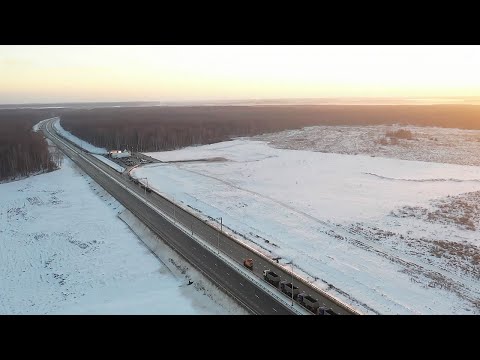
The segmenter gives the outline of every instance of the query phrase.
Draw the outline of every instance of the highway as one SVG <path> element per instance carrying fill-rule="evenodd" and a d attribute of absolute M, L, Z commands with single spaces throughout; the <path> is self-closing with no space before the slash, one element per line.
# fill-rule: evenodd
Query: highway
<path fill-rule="evenodd" d="M 284 296 L 284 303 L 280 302 L 240 274 L 224 261 L 202 247 L 198 243 L 136 197 L 126 191 L 124 187 L 128 187 L 139 196 L 145 198 L 162 212 L 174 219 L 213 247 L 241 265 L 246 257 L 254 260 L 253 273 L 262 279 L 264 269 L 271 269 L 283 279 L 292 283 L 299 288 L 300 292 L 304 291 L 320 301 L 321 305 L 330 308 L 338 314 L 346 315 L 351 314 L 360 314 L 356 310 L 313 287 L 306 281 L 291 273 L 288 269 L 216 229 L 194 215 L 180 207 L 161 195 L 154 192 L 147 192 L 131 180 L 127 173 L 120 174 L 105 164 L 59 136 L 55 131 L 52 125 L 52 121 L 48 121 L 43 124 L 42 129 L 47 137 L 52 141 L 83 170 L 93 179 L 142 221 L 165 242 L 179 253 L 190 263 L 199 270 L 213 282 L 253 314 L 270 314 L 277 315 L 294 313 L 290 307 L 284 304 L 285 300 L 292 301 L 279 292 L 279 296 Z M 265 281 L 265 286 L 273 287 Z M 111 179 L 117 180 L 121 185 Z"/>
<path fill-rule="evenodd" d="M 141 189 L 110 168 L 94 157 L 83 152 L 79 149 L 74 147 L 56 134 L 50 121 L 41 128 L 47 137 L 88 175 L 149 227 L 152 231 L 222 290 L 230 296 L 251 313 L 262 315 L 285 315 L 294 314 L 290 308 L 285 306 L 234 270 L 226 263 L 210 252 L 197 244 L 195 240 L 186 235 L 136 197 L 131 194 L 96 168 L 97 166 L 116 178 L 142 195 Z M 95 166 L 84 160 L 83 157 L 87 157 Z"/>

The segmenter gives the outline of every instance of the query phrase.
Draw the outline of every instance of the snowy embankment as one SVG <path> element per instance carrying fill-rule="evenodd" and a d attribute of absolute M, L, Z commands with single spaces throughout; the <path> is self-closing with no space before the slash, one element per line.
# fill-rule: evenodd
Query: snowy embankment
<path fill-rule="evenodd" d="M 108 153 L 107 149 L 97 147 L 77 137 L 64 129 L 63 128 L 60 123 L 60 119 L 58 117 L 57 119 L 53 125 L 56 131 L 65 138 L 76 144 L 79 147 L 93 154 L 96 154 L 103 155 Z"/>
<path fill-rule="evenodd" d="M 93 154 L 94 158 L 95 157 L 109 166 L 115 170 L 121 173 L 126 170 L 125 169 L 125 168 L 112 161 L 101 155 Z"/>
<path fill-rule="evenodd" d="M 34 132 L 38 132 L 40 128 L 41 125 L 45 122 L 52 119 L 53 118 L 48 118 L 50 119 L 45 119 L 41 121 L 34 125 L 32 129 Z"/>
<path fill-rule="evenodd" d="M 15 182 L 0 185 L 0 314 L 232 314 L 245 313 L 235 303 L 213 287 L 165 246 L 161 263 L 136 236 L 148 237 L 149 241 L 158 241 L 153 234 L 146 233 L 137 219 L 123 209 L 121 205 L 73 164 L 69 159 L 65 159 L 61 170 Z M 194 284 L 188 285 L 188 280 L 192 280 Z M 120 212 L 122 220 L 117 217 Z"/>
<path fill-rule="evenodd" d="M 166 152 L 146 154 L 163 161 L 183 161 L 178 163 L 149 165 L 132 170 L 133 177 L 147 177 L 150 186 L 182 203 L 205 219 L 223 217 L 224 228 L 238 238 L 256 247 L 270 257 L 282 257 L 281 264 L 293 260 L 297 272 L 319 287 L 366 313 L 409 314 L 465 314 L 480 313 L 480 282 L 476 272 L 467 270 L 475 267 L 479 246 L 478 233 L 459 228 L 454 224 L 437 224 L 410 217 L 401 218 L 391 211 L 409 206 L 433 209 L 433 201 L 480 190 L 480 167 L 464 166 L 349 155 L 331 154 L 275 149 L 260 141 L 236 140 L 221 143 Z M 455 247 L 460 243 L 468 245 L 469 256 L 459 257 L 452 261 L 451 253 L 440 255 L 435 250 L 439 239 Z M 211 158 L 225 158 L 224 162 L 186 161 Z"/>

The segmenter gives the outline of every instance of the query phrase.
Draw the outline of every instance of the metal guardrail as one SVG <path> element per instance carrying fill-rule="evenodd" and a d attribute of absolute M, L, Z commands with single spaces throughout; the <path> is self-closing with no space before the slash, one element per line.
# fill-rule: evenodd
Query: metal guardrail
<path fill-rule="evenodd" d="M 363 315 L 361 312 L 335 298 L 331 295 L 325 292 L 321 289 L 294 273 L 293 274 L 293 278 L 304 285 L 313 289 L 319 293 L 323 296 L 327 298 L 338 306 L 343 308 L 349 311 L 354 314 L 359 315 Z M 266 261 L 271 265 L 276 268 L 281 268 L 274 261 L 258 250 L 239 240 L 222 231 L 221 233 L 226 237 L 247 249 L 252 252 Z M 198 219 L 208 226 L 209 226 L 216 231 L 221 231 L 206 221 L 200 218 L 195 214 L 191 212 L 188 208 L 178 203 L 177 203 L 161 194 L 160 192 L 150 186 L 150 189 L 165 200 L 178 207 L 190 215 Z M 145 184 L 140 179 L 139 181 L 145 186 Z M 236 265 L 237 265 L 237 261 L 234 260 Z M 131 176 L 130 171 L 128 176 Z M 177 223 L 181 223 L 178 220 Z"/>
<path fill-rule="evenodd" d="M 194 238 L 189 231 L 184 229 L 184 225 L 177 221 L 171 219 L 169 215 L 163 212 L 162 210 L 160 214 L 156 207 L 148 202 L 145 199 L 129 189 L 123 184 L 101 169 L 100 170 L 106 175 L 124 188 L 166 219 L 175 226 L 181 225 L 181 231 L 193 239 L 198 242 L 205 242 L 200 237 Z M 346 304 L 294 273 L 291 276 L 304 285 L 313 289 L 334 303 L 338 306 L 347 310 L 354 314 L 361 315 L 363 314 L 361 312 L 347 304 Z M 256 249 L 222 231 L 223 235 L 257 255 L 276 268 L 280 268 L 278 264 Z M 198 219 L 208 226 L 217 231 L 220 231 L 211 224 L 199 218 L 185 207 L 160 194 L 158 191 L 151 187 L 150 189 L 165 200 L 178 207 L 190 215 Z M 241 269 L 242 273 L 245 269 L 241 268 L 235 260 L 230 258 L 228 262 L 232 261 L 236 269 Z M 98 167 L 80 153 L 78 154 L 92 165 L 98 168 Z M 215 255 L 218 256 L 218 253 L 210 248 L 206 248 Z M 140 165 L 137 164 L 136 166 L 128 171 L 128 175 L 131 176 L 129 172 Z M 255 275 L 253 275 L 256 280 L 260 278 Z M 275 297 L 280 301 L 280 298 L 272 294 Z M 145 182 L 140 181 L 145 187 Z M 57 133 L 57 135 L 63 138 L 64 137 Z M 73 151 L 76 149 L 69 148 Z M 261 288 L 266 291 L 265 287 Z M 207 247 L 211 247 L 208 243 Z M 264 282 L 262 279 L 262 287 Z M 53 126 L 51 127 L 55 130 Z"/>
<path fill-rule="evenodd" d="M 125 185 L 97 166 L 89 159 L 84 156 L 81 152 L 77 152 L 72 146 L 62 141 L 63 144 L 93 166 L 103 172 L 108 177 L 133 195 L 158 214 L 162 216 L 173 225 L 196 242 L 214 255 L 222 259 L 230 267 L 240 273 L 246 278 L 252 282 L 257 286 L 282 303 L 290 307 L 290 302 L 287 303 L 284 298 L 274 293 L 274 292 L 263 285 L 263 281 L 259 281 L 256 276 L 248 272 L 237 264 L 233 259 L 229 258 L 222 252 L 222 256 L 210 245 L 196 235 L 192 235 L 188 229 L 183 225 L 171 218 L 172 217 L 157 208 L 147 200 L 134 192 Z M 305 314 L 309 312 L 299 305 L 295 303 L 296 306 L 292 306 L 292 310 L 298 314 Z M 174 249 L 178 252 L 181 253 L 178 249 Z M 53 136 L 48 129 L 46 130 Z M 61 137 L 61 135 L 57 133 L 57 135 Z"/>

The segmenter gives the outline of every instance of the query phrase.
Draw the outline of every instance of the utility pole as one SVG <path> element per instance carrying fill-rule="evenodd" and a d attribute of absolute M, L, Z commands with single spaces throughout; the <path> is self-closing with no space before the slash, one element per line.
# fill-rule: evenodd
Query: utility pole
<path fill-rule="evenodd" d="M 291 299 L 292 303 L 291 305 L 293 308 L 294 302 L 294 293 L 293 276 L 293 258 L 291 262 L 290 260 L 290 263 L 286 263 L 291 265 L 291 279 L 292 277 L 291 284 Z"/>
<path fill-rule="evenodd" d="M 219 255 L 220 247 L 220 232 L 223 232 L 223 220 L 221 216 L 219 219 L 220 219 L 221 225 L 221 231 L 219 232 L 217 232 L 217 249 Z M 218 220 L 218 218 L 216 219 Z"/>
<path fill-rule="evenodd" d="M 148 186 L 148 178 L 146 177 L 142 178 L 138 178 L 138 180 L 146 180 L 147 182 L 147 188 Z M 146 198 L 146 188 L 144 185 L 144 195 Z"/>
<path fill-rule="evenodd" d="M 291 267 L 292 283 L 291 281 L 292 285 L 292 308 L 294 304 L 293 292 L 294 294 L 293 278 L 293 259 L 291 263 Z"/>

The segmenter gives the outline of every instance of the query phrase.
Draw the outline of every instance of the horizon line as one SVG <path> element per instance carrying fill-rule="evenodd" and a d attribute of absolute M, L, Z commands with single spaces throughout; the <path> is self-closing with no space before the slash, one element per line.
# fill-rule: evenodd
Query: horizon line
<path fill-rule="evenodd" d="M 282 105 L 281 102 L 311 102 L 300 105 L 441 105 L 462 104 L 466 105 L 480 103 L 480 96 L 392 96 L 380 97 L 376 96 L 366 97 L 345 96 L 341 97 L 337 96 L 335 97 L 305 97 L 297 98 L 293 97 L 283 98 L 252 98 L 220 99 L 195 99 L 173 100 L 128 100 L 120 101 L 116 100 L 106 101 L 84 101 L 80 100 L 56 102 L 28 102 L 6 103 L 0 103 L 0 107 L 4 108 L 8 106 L 22 107 L 57 105 L 73 105 L 106 104 L 151 104 L 155 106 L 167 106 L 173 104 L 191 106 L 190 104 L 208 106 L 213 103 L 224 104 L 237 104 L 241 103 L 248 104 L 278 102 L 274 105 Z M 327 102 L 338 101 L 333 103 L 323 103 L 317 104 L 313 102 Z M 448 102 L 437 102 L 443 100 Z M 359 104 L 363 101 L 366 104 Z M 287 105 L 296 105 L 294 104 L 284 104 Z M 371 103 L 376 101 L 380 103 Z M 393 103 L 384 103 L 389 101 Z"/>

